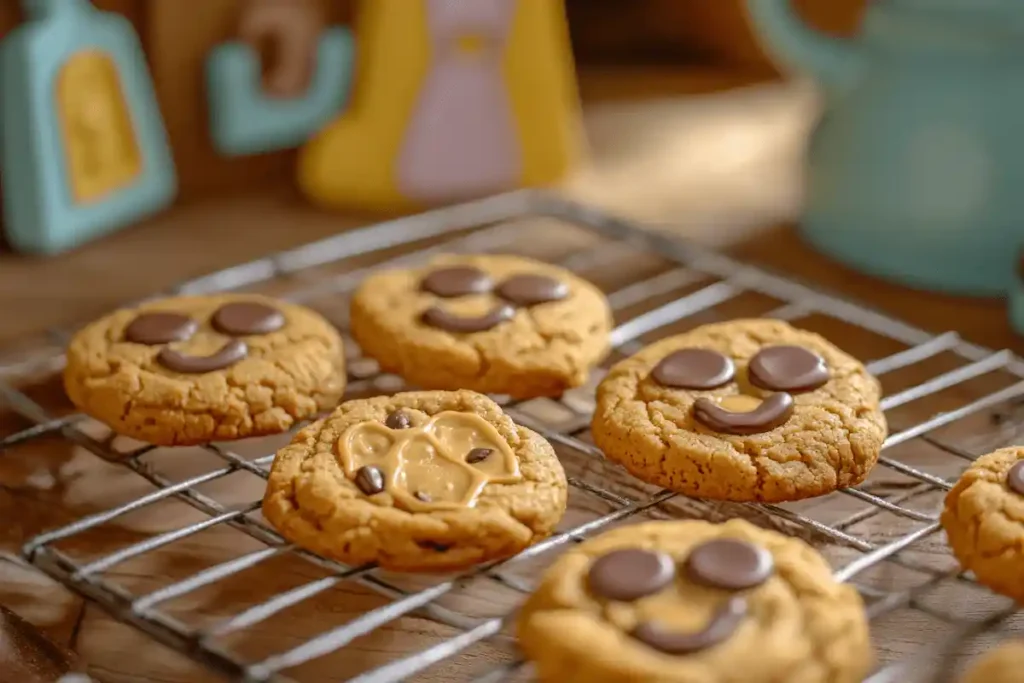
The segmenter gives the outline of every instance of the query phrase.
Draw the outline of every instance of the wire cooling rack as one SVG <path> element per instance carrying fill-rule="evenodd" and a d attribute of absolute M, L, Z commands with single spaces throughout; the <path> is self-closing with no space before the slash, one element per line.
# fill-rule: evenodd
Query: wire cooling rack
<path fill-rule="evenodd" d="M 44 343 L 2 357 L 0 395 L 22 422 L 0 440 L 3 456 L 33 458 L 37 449 L 65 448 L 107 460 L 111 501 L 91 501 L 80 520 L 26 541 L 24 559 L 124 621 L 229 679 L 252 681 L 532 681 L 515 648 L 510 624 L 541 569 L 574 542 L 621 523 L 693 516 L 715 520 L 741 516 L 810 541 L 829 559 L 839 580 L 852 582 L 864 597 L 879 662 L 870 683 L 932 681 L 956 668 L 948 661 L 975 633 L 1020 629 L 1014 607 L 963 576 L 946 550 L 936 517 L 946 490 L 972 458 L 1018 438 L 1017 406 L 1024 391 L 1024 363 L 1007 351 L 996 352 L 965 342 L 954 332 L 934 334 L 715 253 L 548 194 L 517 192 L 346 233 L 184 283 L 166 295 L 238 290 L 270 293 L 318 309 L 346 333 L 347 296 L 371 268 L 419 263 L 435 253 L 500 251 L 542 258 L 571 269 L 605 289 L 615 312 L 614 351 L 603 368 L 660 337 L 712 321 L 743 317 L 776 317 L 824 334 L 861 359 L 883 381 L 890 431 L 879 465 L 865 484 L 809 501 L 781 505 L 716 503 L 690 499 L 637 482 L 602 457 L 587 435 L 594 388 L 605 369 L 596 369 L 590 383 L 555 400 L 514 401 L 496 397 L 517 421 L 538 431 L 554 444 L 571 480 L 569 509 L 557 534 L 510 560 L 446 577 L 395 575 L 368 566 L 346 567 L 286 543 L 259 515 L 259 502 L 273 453 L 288 437 L 186 449 L 155 448 L 116 437 L 37 389 L 57 377 L 69 331 L 51 331 Z M 384 374 L 348 338 L 350 398 L 405 389 L 401 379 Z"/>

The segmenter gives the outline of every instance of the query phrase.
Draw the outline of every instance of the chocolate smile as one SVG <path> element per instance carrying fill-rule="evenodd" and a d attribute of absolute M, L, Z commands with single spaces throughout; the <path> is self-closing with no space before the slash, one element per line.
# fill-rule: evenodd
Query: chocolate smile
<path fill-rule="evenodd" d="M 422 321 L 427 325 L 453 333 L 475 333 L 485 331 L 513 318 L 515 314 L 515 307 L 529 307 L 565 299 L 569 294 L 569 286 L 548 276 L 532 274 L 520 274 L 511 276 L 496 286 L 491 276 L 479 269 L 471 266 L 453 266 L 432 271 L 421 280 L 420 289 L 443 299 L 456 298 L 462 296 L 494 293 L 506 302 L 495 306 L 488 313 L 474 317 L 463 317 L 433 306 L 422 315 Z"/>
<path fill-rule="evenodd" d="M 499 304 L 483 315 L 466 317 L 455 314 L 436 306 L 429 308 L 423 315 L 423 321 L 430 326 L 452 332 L 463 333 L 474 333 L 488 330 L 513 318 L 515 313 L 514 308 L 506 304 Z"/>
<path fill-rule="evenodd" d="M 748 609 L 747 601 L 741 597 L 733 597 L 722 606 L 703 629 L 697 632 L 687 633 L 667 630 L 656 622 L 648 621 L 641 622 L 630 635 L 634 638 L 655 649 L 667 654 L 680 655 L 700 651 L 714 646 L 730 638 L 746 616 Z"/>
<path fill-rule="evenodd" d="M 592 595 L 605 601 L 632 602 L 659 593 L 675 582 L 677 571 L 673 558 L 660 552 L 636 548 L 628 548 L 614 551 L 595 560 L 588 573 L 588 587 Z M 722 538 L 708 541 L 693 549 L 683 568 L 686 576 L 694 584 L 718 590 L 733 592 L 754 589 L 768 580 L 774 573 L 774 558 L 765 548 L 739 539 Z M 656 621 L 646 620 L 640 622 L 630 633 L 631 637 L 651 648 L 670 655 L 681 655 L 708 649 L 730 638 L 742 624 L 749 611 L 748 600 L 742 595 L 732 595 L 712 616 L 703 629 L 695 632 L 679 632 L 670 630 Z"/>
<path fill-rule="evenodd" d="M 181 353 L 168 347 L 162 348 L 157 356 L 158 362 L 170 370 L 185 374 L 200 374 L 225 369 L 246 358 L 248 354 L 248 348 L 244 341 L 238 340 L 232 340 L 223 345 L 219 350 L 212 354 L 205 356 L 195 356 Z"/>
<path fill-rule="evenodd" d="M 791 345 L 766 346 L 751 358 L 747 370 L 749 381 L 754 387 L 774 392 L 750 410 L 735 410 L 723 405 L 741 398 L 753 403 L 758 397 L 741 394 L 723 397 L 717 400 L 705 396 L 697 397 L 693 404 L 693 416 L 696 421 L 720 433 L 746 436 L 770 431 L 786 423 L 794 414 L 795 402 L 792 394 L 816 391 L 830 380 L 830 371 L 824 358 L 813 350 Z M 715 350 L 702 348 L 683 348 L 667 355 L 652 369 L 650 376 L 653 381 L 666 388 L 690 391 L 707 391 L 723 387 L 736 379 L 736 366 L 732 359 Z"/>
<path fill-rule="evenodd" d="M 740 435 L 750 435 L 768 431 L 782 425 L 791 417 L 794 409 L 794 400 L 789 393 L 776 393 L 771 395 L 751 411 L 735 412 L 727 409 L 704 397 L 698 398 L 693 407 L 695 418 L 705 425 L 717 431 Z"/>

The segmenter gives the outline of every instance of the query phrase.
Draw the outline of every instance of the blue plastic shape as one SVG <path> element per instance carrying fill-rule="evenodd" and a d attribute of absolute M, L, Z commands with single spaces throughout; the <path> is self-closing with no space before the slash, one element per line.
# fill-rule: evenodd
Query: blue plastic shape
<path fill-rule="evenodd" d="M 339 112 L 347 100 L 352 77 L 354 58 L 354 41 L 351 33 L 346 27 L 333 27 L 324 32 L 317 47 L 317 67 L 305 95 L 295 98 L 279 98 L 265 94 L 262 84 L 260 56 L 251 46 L 241 42 L 231 42 L 218 46 L 207 59 L 206 73 L 211 133 L 216 150 L 227 156 L 243 156 L 297 147 Z"/>
<path fill-rule="evenodd" d="M 98 11 L 86 0 L 23 0 L 28 21 L 11 32 L 0 45 L 0 142 L 0 164 L 3 174 L 5 228 L 10 245 L 20 251 L 49 255 L 70 249 L 159 211 L 171 203 L 177 192 L 177 180 L 169 145 L 141 43 L 130 21 L 118 14 Z M 76 199 L 72 190 L 68 159 L 69 141 L 65 134 L 57 86 L 62 69 L 78 57 L 91 54 L 113 67 L 120 96 L 118 105 L 133 139 L 137 171 L 127 181 L 87 201 Z"/>

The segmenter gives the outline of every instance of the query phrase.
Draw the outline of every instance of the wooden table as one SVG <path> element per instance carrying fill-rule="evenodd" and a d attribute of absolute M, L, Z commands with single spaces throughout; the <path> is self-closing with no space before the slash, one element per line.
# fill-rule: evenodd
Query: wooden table
<path fill-rule="evenodd" d="M 645 70 L 588 71 L 582 77 L 593 157 L 589 166 L 567 184 L 568 193 L 620 213 L 737 253 L 870 302 L 926 329 L 942 331 L 953 325 L 968 339 L 996 348 L 1024 348 L 1010 333 L 1001 302 L 961 300 L 897 288 L 848 271 L 807 250 L 786 225 L 800 204 L 800 150 L 817 108 L 813 91 L 798 83 L 748 86 L 743 75 Z M 59 258 L 39 260 L 0 255 L 0 344 L 48 326 L 100 313 L 121 302 L 198 275 L 283 248 L 298 245 L 368 221 L 363 218 L 332 215 L 310 209 L 289 191 L 261 193 L 177 208 L 149 222 Z M 215 681 L 183 658 L 122 625 L 34 571 L 0 557 L 0 601 L 80 653 L 96 677 L 105 681 Z M 0 457 L 0 546 L 12 559 L 23 539 L 118 499 L 120 486 L 132 486 L 130 476 L 87 455 L 55 455 L 53 461 L 28 460 L 13 454 Z M 423 620 L 406 620 L 382 638 L 365 641 L 366 661 L 381 661 L 434 641 L 442 631 Z M 347 599 L 323 605 L 325 623 L 337 623 L 373 603 L 364 590 L 353 587 L 343 592 Z M 139 514 L 119 533 L 129 536 L 160 528 L 161 520 Z M 344 680 L 340 668 L 303 667 L 310 681 Z M 197 538 L 192 552 L 217 556 L 223 540 Z M 908 630 L 906 651 L 934 637 L 926 627 Z M 269 638 L 297 638 L 292 621 L 279 620 Z"/>

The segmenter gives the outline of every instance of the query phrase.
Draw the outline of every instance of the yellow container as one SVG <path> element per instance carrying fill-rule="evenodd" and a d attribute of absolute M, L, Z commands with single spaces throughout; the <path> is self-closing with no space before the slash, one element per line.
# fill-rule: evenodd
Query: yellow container
<path fill-rule="evenodd" d="M 578 159 L 582 150 L 579 103 L 563 0 L 373 0 L 362 4 L 356 25 L 356 74 L 348 108 L 303 146 L 298 163 L 298 186 L 315 202 L 326 206 L 391 210 L 451 202 L 515 188 L 546 185 L 562 179 Z"/>

